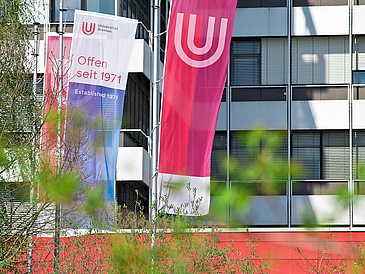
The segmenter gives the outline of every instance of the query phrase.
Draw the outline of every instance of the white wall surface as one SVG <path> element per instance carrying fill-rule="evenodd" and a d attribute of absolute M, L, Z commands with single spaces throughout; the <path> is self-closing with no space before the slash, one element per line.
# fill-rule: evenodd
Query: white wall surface
<path fill-rule="evenodd" d="M 365 6 L 363 5 L 354 5 L 353 8 L 353 34 L 365 34 L 365 15 L 364 17 L 365 11 Z"/>
<path fill-rule="evenodd" d="M 150 59 L 151 52 L 150 54 L 149 48 L 146 42 L 142 39 L 136 39 L 134 43 L 134 44 L 130 65 L 129 72 L 141 72 L 145 74 L 149 79 L 150 77 Z M 161 68 L 161 63 L 160 66 Z"/>
<path fill-rule="evenodd" d="M 233 37 L 246 37 L 279 36 L 287 36 L 287 9 L 284 7 L 280 7 L 278 8 L 237 8 L 236 11 L 235 22 L 233 32 Z"/>
<path fill-rule="evenodd" d="M 365 112 L 364 114 L 365 106 L 365 100 L 353 100 L 353 128 L 356 129 L 365 129 Z"/>
<path fill-rule="evenodd" d="M 268 129 L 272 130 L 279 129 L 286 129 L 286 115 L 287 107 L 285 101 L 263 101 L 259 102 L 231 102 L 231 130 L 247 130 L 252 129 L 254 125 L 258 123 L 262 123 L 266 125 Z"/>
<path fill-rule="evenodd" d="M 119 147 L 117 165 L 117 170 L 116 181 L 142 181 L 149 186 L 149 156 L 146 150 L 142 147 Z"/>
<path fill-rule="evenodd" d="M 348 15 L 349 13 L 348 6 L 313 6 L 309 7 L 292 7 L 292 35 L 302 36 L 315 35 L 347 35 L 349 32 L 349 24 Z"/>
<path fill-rule="evenodd" d="M 292 101 L 291 114 L 292 129 L 349 129 L 349 113 L 348 108 L 349 108 L 347 100 L 313 100 L 309 101 Z"/>

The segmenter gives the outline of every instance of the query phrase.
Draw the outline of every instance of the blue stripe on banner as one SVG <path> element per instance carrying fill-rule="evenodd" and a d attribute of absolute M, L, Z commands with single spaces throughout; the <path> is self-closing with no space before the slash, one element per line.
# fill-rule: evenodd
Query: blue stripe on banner
<path fill-rule="evenodd" d="M 90 160 L 86 166 L 85 174 L 91 173 L 94 176 L 90 176 L 87 181 L 90 183 L 105 184 L 106 189 L 105 194 L 105 198 L 108 203 L 115 202 L 115 178 L 119 145 L 119 138 L 121 126 L 125 91 L 94 85 L 78 83 L 72 82 L 69 87 L 69 109 L 78 109 L 85 118 L 86 114 L 89 122 L 94 121 L 92 130 L 88 131 L 89 139 L 94 141 L 92 145 L 94 149 Z"/>

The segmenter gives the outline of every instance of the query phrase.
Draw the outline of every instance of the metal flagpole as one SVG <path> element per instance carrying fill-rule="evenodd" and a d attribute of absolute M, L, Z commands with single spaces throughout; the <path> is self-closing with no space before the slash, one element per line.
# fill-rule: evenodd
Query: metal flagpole
<path fill-rule="evenodd" d="M 152 123 L 153 119 L 152 120 L 153 114 L 153 74 L 152 76 L 153 70 L 153 54 L 152 54 L 150 56 L 150 87 L 149 94 L 150 98 L 149 105 L 149 140 L 148 138 L 149 144 L 149 155 L 151 162 L 150 160 L 149 169 L 149 174 L 153 174 L 152 161 L 152 135 L 153 129 L 154 127 Z M 153 1 L 155 0 L 150 0 L 150 31 L 148 35 L 149 35 L 149 48 L 151 52 L 152 53 L 153 47 Z M 152 177 L 150 177 L 149 182 L 149 221 L 153 220 L 152 219 Z"/>
<path fill-rule="evenodd" d="M 37 73 L 38 57 L 39 53 L 38 40 L 39 31 L 38 30 L 39 23 L 38 22 L 34 22 L 34 32 L 33 30 L 34 38 L 34 47 L 33 51 L 34 61 L 33 84 L 33 98 L 36 104 L 37 98 Z M 33 246 L 33 228 L 31 225 L 29 233 L 28 254 L 27 274 L 28 273 L 32 273 L 32 268 Z M 34 185 L 32 180 L 31 184 L 30 189 L 31 213 L 30 211 L 32 217 L 33 217 L 34 197 Z M 36 126 L 36 118 L 34 121 L 33 132 L 33 134 L 36 134 L 37 127 Z M 36 139 L 34 136 L 34 141 L 36 141 Z"/>
<path fill-rule="evenodd" d="M 57 135 L 57 172 L 56 176 L 59 177 L 61 174 L 61 161 L 62 157 L 61 153 L 62 141 L 62 106 L 63 77 L 63 0 L 60 0 L 59 15 L 59 27 L 58 31 L 59 37 L 59 56 L 58 79 L 58 112 Z M 59 274 L 59 266 L 60 232 L 60 202 L 58 199 L 56 202 L 55 217 L 55 232 L 54 255 L 54 272 Z"/>
<path fill-rule="evenodd" d="M 159 108 L 158 109 L 159 102 L 158 97 L 159 99 L 158 80 L 158 75 L 159 65 L 158 54 L 160 49 L 159 44 L 159 25 L 160 9 L 159 0 L 153 0 L 154 23 L 153 32 L 153 95 L 152 124 L 153 126 L 151 134 L 152 140 L 152 188 L 151 203 L 153 206 L 151 213 L 151 220 L 154 221 L 154 229 L 152 237 L 152 248 L 155 244 L 155 240 L 156 226 L 155 219 L 157 215 L 157 182 L 158 168 L 157 164 L 158 160 L 158 138 Z"/>

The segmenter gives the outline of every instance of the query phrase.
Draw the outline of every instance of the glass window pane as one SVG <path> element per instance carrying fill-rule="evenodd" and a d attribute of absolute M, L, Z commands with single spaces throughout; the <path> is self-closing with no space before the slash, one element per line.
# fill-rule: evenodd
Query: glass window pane
<path fill-rule="evenodd" d="M 63 16 L 64 20 L 69 21 L 74 21 L 74 8 L 80 10 L 81 8 L 81 0 L 63 0 L 63 8 L 66 9 L 73 9 L 73 10 L 68 10 L 68 11 L 63 13 Z M 60 2 L 56 0 L 55 1 L 55 8 L 53 9 L 55 21 L 59 21 L 59 12 Z"/>
<path fill-rule="evenodd" d="M 353 84 L 365 84 L 365 71 L 354 71 L 353 74 Z"/>
<path fill-rule="evenodd" d="M 215 134 L 212 151 L 211 160 L 211 174 L 212 180 L 216 180 L 220 181 L 228 179 L 227 178 L 227 174 L 226 165 L 224 161 L 226 161 L 227 155 L 227 137 L 226 132 L 216 132 Z"/>
<path fill-rule="evenodd" d="M 255 40 L 253 41 L 232 41 L 231 48 L 231 85 L 261 85 L 261 40 Z"/>
<path fill-rule="evenodd" d="M 96 12 L 113 15 L 115 14 L 115 0 L 87 0 L 87 10 L 90 11 Z"/>

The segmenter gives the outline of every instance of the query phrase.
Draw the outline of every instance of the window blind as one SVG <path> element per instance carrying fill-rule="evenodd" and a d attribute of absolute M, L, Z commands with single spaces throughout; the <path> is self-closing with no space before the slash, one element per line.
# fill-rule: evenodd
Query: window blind
<path fill-rule="evenodd" d="M 231 86 L 248 85 L 260 85 L 261 81 L 261 44 L 260 40 L 233 40 L 231 43 L 231 64 L 230 68 L 231 78 Z"/>

